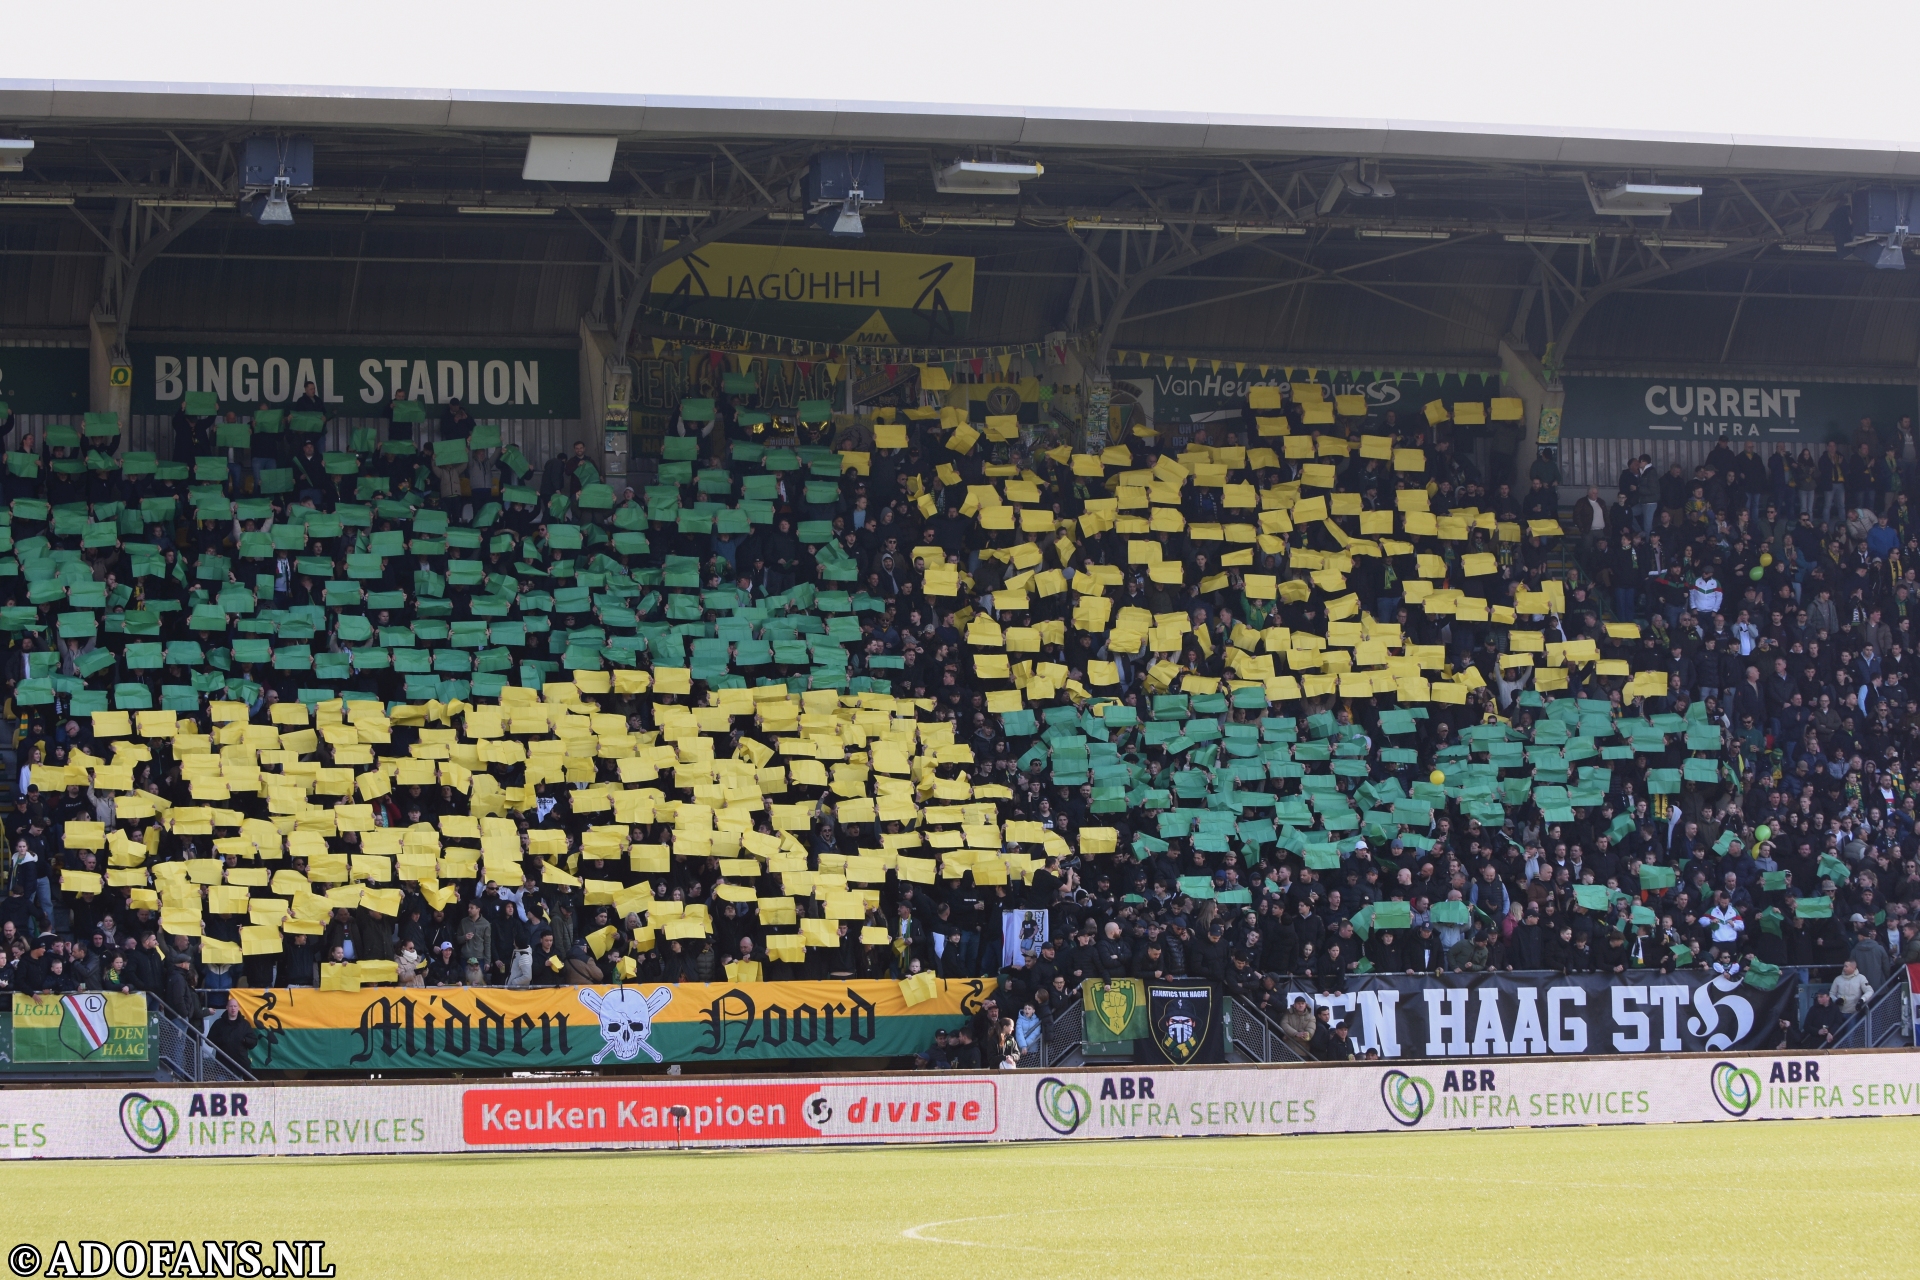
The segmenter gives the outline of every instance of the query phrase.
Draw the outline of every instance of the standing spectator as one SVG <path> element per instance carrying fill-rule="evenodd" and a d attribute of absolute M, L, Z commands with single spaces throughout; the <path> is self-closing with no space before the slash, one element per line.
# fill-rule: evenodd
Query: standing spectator
<path fill-rule="evenodd" d="M 1842 1014 L 1849 1017 L 1857 1013 L 1865 1002 L 1871 1000 L 1874 989 L 1861 972 L 1854 960 L 1850 958 L 1843 962 L 1841 974 L 1833 980 L 1830 990 L 1839 1003 Z"/>
<path fill-rule="evenodd" d="M 455 941 L 459 944 L 460 957 L 465 966 L 467 986 L 485 986 L 487 968 L 492 960 L 492 923 L 483 917 L 481 903 L 477 899 L 467 903 L 467 914 L 456 932 Z"/>
<path fill-rule="evenodd" d="M 241 1006 L 237 998 L 229 995 L 226 1000 L 223 1014 L 214 1020 L 207 1032 L 208 1040 L 231 1061 L 244 1067 L 251 1065 L 251 1053 L 258 1041 L 258 1032 L 242 1015 Z"/>

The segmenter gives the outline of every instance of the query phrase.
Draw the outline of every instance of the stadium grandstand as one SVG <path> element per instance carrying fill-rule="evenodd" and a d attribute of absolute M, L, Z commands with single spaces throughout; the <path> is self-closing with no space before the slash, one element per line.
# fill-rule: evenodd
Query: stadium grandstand
<path fill-rule="evenodd" d="M 1920 919 L 1919 330 L 1903 252 L 1916 188 L 1899 149 L 1720 136 L 824 101 L 0 80 L 0 819 L 6 835 L 0 986 L 13 1000 L 0 1077 L 171 1081 L 287 1099 L 313 1080 L 486 1081 L 421 1125 L 420 1152 L 542 1145 L 542 1124 L 594 1145 L 1008 1138 L 1620 1122 L 1634 1110 L 1503 1112 L 1497 1069 L 1690 1071 L 1700 1110 L 1640 1091 L 1655 1120 L 1787 1115 L 1815 1052 L 1910 1047 Z M 1301 1104 L 1143 1120 L 1189 1068 L 1235 1062 L 1324 1083 L 1375 1064 L 1358 1092 Z M 60 1154 L 239 1154 L 238 1138 L 155 1085 Z M 554 1078 L 685 1092 L 565 1113 Z M 758 1072 L 827 1074 L 796 1086 L 668 1083 Z M 1849 1096 L 1822 1114 L 1909 1114 L 1901 1100 Z"/>

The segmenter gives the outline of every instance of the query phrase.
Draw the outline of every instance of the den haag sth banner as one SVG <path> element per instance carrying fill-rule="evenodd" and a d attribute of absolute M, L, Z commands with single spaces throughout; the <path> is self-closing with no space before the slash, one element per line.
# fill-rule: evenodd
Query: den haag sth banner
<path fill-rule="evenodd" d="M 479 418 L 535 418 L 576 419 L 580 416 L 579 355 L 572 349 L 358 347 L 284 344 L 214 345 L 195 343 L 138 343 L 131 345 L 133 414 L 172 415 L 189 392 L 210 392 L 226 407 L 247 413 L 261 406 L 290 408 L 311 381 L 328 417 L 382 417 L 393 400 L 409 398 L 432 408 L 459 398 Z"/>
<path fill-rule="evenodd" d="M 1920 1055 L 1903 1050 L 1832 1055 L 1742 1054 L 1613 1059 L 1300 1065 L 1283 1067 L 1086 1070 L 825 1078 L 627 1080 L 598 1083 L 521 1081 L 503 1084 L 142 1086 L 136 1089 L 19 1089 L 0 1092 L 0 1154 L 17 1157 L 74 1158 L 272 1154 L 410 1154 L 497 1150 L 1014 1141 L 1131 1137 L 1311 1134 L 1920 1115 Z"/>
<path fill-rule="evenodd" d="M 1357 1053 L 1377 1049 L 1384 1058 L 1716 1052 L 1752 1048 L 1773 1035 L 1782 1017 L 1799 1023 L 1798 979 L 1789 974 L 1767 990 L 1738 979 L 1689 971 L 1618 980 L 1602 975 L 1539 976 L 1498 974 L 1366 975 L 1352 980 L 1348 991 L 1328 993 L 1301 982 L 1289 984 L 1292 991 L 1329 1010 L 1333 1025 L 1347 1025 Z"/>
<path fill-rule="evenodd" d="M 997 985 L 993 979 L 929 980 L 915 986 L 892 981 L 672 984 L 628 986 L 556 986 L 520 990 L 477 988 L 381 988 L 347 992 L 300 989 L 235 990 L 243 1013 L 260 1033 L 251 1064 L 261 1070 L 376 1070 L 559 1069 L 611 1065 L 800 1058 L 899 1058 L 926 1050 L 937 1031 L 963 1025 Z"/>

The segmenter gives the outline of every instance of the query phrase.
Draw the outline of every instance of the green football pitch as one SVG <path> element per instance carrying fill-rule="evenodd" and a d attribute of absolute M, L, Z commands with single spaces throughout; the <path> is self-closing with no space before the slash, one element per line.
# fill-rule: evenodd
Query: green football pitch
<path fill-rule="evenodd" d="M 639 1273 L 737 1277 L 1177 1275 L 1507 1277 L 1739 1274 L 1828 1277 L 1852 1265 L 1912 1257 L 1920 1240 L 1911 1197 L 1920 1180 L 1920 1118 L 1614 1128 L 1068 1143 L 1014 1146 L 368 1158 L 15 1163 L 4 1172 L 11 1241 L 261 1238 L 322 1239 L 341 1280 L 387 1276 L 560 1277 Z"/>

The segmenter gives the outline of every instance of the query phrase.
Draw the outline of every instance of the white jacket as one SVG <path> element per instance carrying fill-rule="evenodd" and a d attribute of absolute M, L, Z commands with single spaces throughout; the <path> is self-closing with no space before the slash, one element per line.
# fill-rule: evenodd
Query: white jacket
<path fill-rule="evenodd" d="M 1873 991 L 1864 974 L 1856 972 L 1852 975 L 1842 974 L 1833 980 L 1830 990 L 1833 997 L 1839 1001 L 1843 1012 L 1849 1015 L 1856 1013 L 1862 1003 L 1871 999 Z"/>

